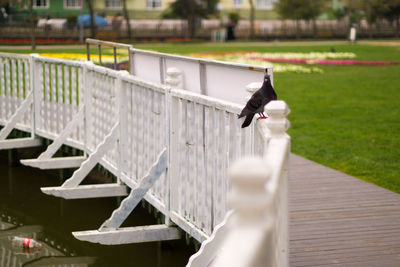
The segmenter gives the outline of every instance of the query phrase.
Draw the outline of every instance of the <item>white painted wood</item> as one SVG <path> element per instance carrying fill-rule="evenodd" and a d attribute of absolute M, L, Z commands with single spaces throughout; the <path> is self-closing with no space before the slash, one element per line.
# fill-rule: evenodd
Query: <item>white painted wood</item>
<path fill-rule="evenodd" d="M 167 168 L 167 151 L 165 147 L 164 150 L 160 153 L 158 158 L 151 168 L 146 176 L 142 178 L 141 182 L 137 187 L 132 190 L 128 197 L 124 199 L 121 203 L 120 207 L 113 212 L 110 218 L 105 221 L 100 228 L 99 231 L 105 231 L 114 230 L 118 228 L 130 214 L 137 205 L 143 198 L 147 192 L 153 185 L 154 183 L 161 175 Z"/>
<path fill-rule="evenodd" d="M 86 62 L 83 66 L 83 71 L 84 79 L 83 77 L 84 89 L 84 109 L 85 113 L 84 132 L 84 143 L 87 149 L 90 149 L 91 147 L 93 136 L 89 133 L 92 133 L 92 121 L 91 110 L 92 106 L 91 101 L 91 83 L 92 75 L 91 77 L 90 67 L 94 64 L 91 62 Z"/>
<path fill-rule="evenodd" d="M 70 188 L 78 185 L 89 173 L 93 168 L 100 160 L 108 150 L 115 142 L 118 136 L 118 123 L 113 126 L 113 127 L 110 133 L 104 138 L 103 142 L 98 145 L 93 153 L 84 161 L 79 169 L 75 171 L 71 178 L 65 181 L 62 187 Z"/>
<path fill-rule="evenodd" d="M 169 175 L 169 181 L 170 203 L 170 210 L 178 210 L 179 206 L 179 150 L 178 146 L 179 142 L 179 132 L 180 120 L 176 118 L 180 113 L 180 109 L 179 102 L 178 98 L 169 97 L 168 100 L 170 109 L 169 114 L 173 115 L 175 119 L 170 119 L 169 138 L 170 139 L 169 143 L 170 147 L 169 152 L 169 167 L 168 171 Z"/>
<path fill-rule="evenodd" d="M 184 217 L 177 212 L 173 211 L 171 211 L 170 215 L 171 221 L 172 221 L 187 233 L 192 237 L 201 242 L 208 239 L 209 235 L 205 233 L 205 231 L 201 228 L 196 227 L 193 223 L 189 221 Z"/>
<path fill-rule="evenodd" d="M 271 224 L 274 218 L 273 216 L 266 216 L 270 203 L 269 197 L 264 186 L 267 182 L 270 176 L 270 171 L 268 167 L 261 158 L 246 158 L 237 163 L 232 167 L 231 172 L 232 190 L 229 197 L 230 201 L 230 206 L 235 210 L 235 214 L 228 220 L 227 224 L 228 230 L 222 244 L 215 250 L 219 251 L 213 255 L 216 257 L 207 260 L 212 261 L 211 266 L 275 266 L 277 265 L 269 265 L 273 262 L 264 255 L 271 255 L 268 251 L 269 240 Z M 264 260 L 260 262 L 260 257 Z"/>
<path fill-rule="evenodd" d="M 9 134 L 16 125 L 19 120 L 20 120 L 31 105 L 33 100 L 33 96 L 31 91 L 26 99 L 21 104 L 16 111 L 7 122 L 5 126 L 0 132 L 0 140 L 5 140 Z"/>
<path fill-rule="evenodd" d="M 183 88 L 183 75 L 182 71 L 177 68 L 173 67 L 167 69 L 167 78 L 165 79 L 165 83 L 170 86 L 176 88 Z"/>
<path fill-rule="evenodd" d="M 64 144 L 67 138 L 75 128 L 82 119 L 83 121 L 84 110 L 83 106 L 80 110 L 74 117 L 60 133 L 58 137 L 56 138 L 52 144 L 47 147 L 46 151 L 45 151 L 39 155 L 38 160 L 42 160 L 51 158 L 57 151 L 61 146 L 63 144 Z"/>
<path fill-rule="evenodd" d="M 54 158 L 38 159 L 32 159 L 20 160 L 21 164 L 28 166 L 37 168 L 42 169 L 55 169 L 72 168 L 76 168 L 80 167 L 82 163 L 86 160 L 86 156 L 72 156 L 70 157 L 58 157 Z"/>
<path fill-rule="evenodd" d="M 270 119 L 256 121 L 257 126 L 265 141 L 270 143 L 266 147 L 264 158 L 246 158 L 237 163 L 231 170 L 232 186 L 229 199 L 235 214 L 227 220 L 224 234 L 214 232 L 213 237 L 204 243 L 198 254 L 189 261 L 188 266 L 288 266 L 288 217 L 287 162 L 290 145 L 290 140 L 286 133 L 288 122 L 285 117 L 289 112 L 287 105 L 282 101 L 271 101 L 265 109 Z"/>
<path fill-rule="evenodd" d="M 244 89 L 248 83 L 262 79 L 266 70 L 265 67 L 248 65 L 235 63 L 189 57 L 168 54 L 131 48 L 130 53 L 134 58 L 131 62 L 131 73 L 141 78 L 156 82 L 162 82 L 159 78 L 160 72 L 161 57 L 165 61 L 166 68 L 174 67 L 179 69 L 183 72 L 183 76 L 187 77 L 183 84 L 183 89 L 197 93 L 205 93 L 209 96 L 235 103 L 244 104 L 246 93 Z M 220 88 L 229 88 L 229 94 L 225 94 L 226 90 Z M 272 69 L 268 68 L 268 73 L 272 73 Z"/>
<path fill-rule="evenodd" d="M 118 113 L 120 125 L 119 129 L 118 148 L 118 166 L 119 172 L 118 178 L 120 179 L 122 173 L 127 173 L 128 165 L 129 165 L 128 158 L 128 140 L 127 136 L 128 118 L 127 94 L 126 85 L 123 81 L 121 77 L 125 76 L 130 74 L 126 71 L 122 71 L 117 75 L 116 90 L 119 95 L 117 99 L 119 109 Z"/>
<path fill-rule="evenodd" d="M 285 166 L 286 152 L 290 147 L 288 137 L 282 130 L 287 127 L 282 124 L 288 111 L 281 113 L 282 107 L 270 107 L 270 119 L 257 122 L 244 130 L 240 129 L 241 121 L 236 118 L 242 107 L 241 105 L 193 93 L 190 88 L 184 91 L 172 87 L 146 81 L 131 75 L 126 75 L 91 64 L 49 59 L 30 55 L 29 82 L 32 93 L 35 116 L 31 123 L 32 133 L 55 141 L 42 156 L 50 162 L 29 163 L 56 166 L 52 162 L 58 161 L 64 167 L 71 163 L 73 158 L 50 158 L 62 143 L 84 150 L 90 156 L 63 186 L 51 189 L 52 193 L 74 198 L 123 194 L 108 188 L 87 187 L 78 185 L 98 162 L 117 177 L 126 187 L 136 188 L 147 171 L 154 162 L 160 149 L 168 147 L 168 169 L 145 194 L 144 198 L 166 216 L 168 223 L 174 223 L 199 241 L 206 240 L 226 214 L 226 197 L 228 187 L 227 170 L 235 160 L 247 155 L 266 153 L 270 159 L 271 167 L 274 171 L 268 189 L 278 196 L 273 211 L 279 222 L 271 227 L 281 234 L 272 241 L 284 249 L 287 218 L 281 210 L 285 207 L 287 191 L 284 178 L 286 171 Z M 234 82 L 239 79 L 241 83 L 258 80 L 251 75 L 243 78 L 247 67 L 213 62 L 192 60 L 188 63 L 176 64 L 181 58 L 164 58 L 156 54 L 145 55 L 141 59 L 157 59 L 142 66 L 149 66 L 154 63 L 159 73 L 154 77 L 162 82 L 167 67 L 193 65 L 201 85 L 195 87 L 203 92 L 212 94 L 219 84 L 229 85 L 225 81 Z M 22 99 L 9 97 L 11 88 L 14 95 L 21 92 L 21 75 L 11 73 L 15 69 L 21 70 L 22 62 L 17 56 L 11 61 L 0 55 L 5 71 L 0 83 L 9 92 L 7 96 L 0 94 L 1 107 L 0 122 L 7 121 Z M 153 76 L 147 69 L 133 64 L 132 68 L 139 69 L 140 73 Z M 23 118 L 17 127 L 27 127 Z M 263 75 L 265 69 L 258 71 L 257 75 Z M 244 85 L 239 94 L 245 93 Z M 190 77 L 184 69 L 184 77 Z M 60 102 L 63 93 L 66 100 Z M 79 104 L 75 101 L 79 93 Z M 279 113 L 274 116 L 275 108 Z"/>
<path fill-rule="evenodd" d="M 0 150 L 12 149 L 16 148 L 35 147 L 43 145 L 41 139 L 37 138 L 15 138 L 17 139 L 12 139 L 0 140 Z"/>
<path fill-rule="evenodd" d="M 147 225 L 149 226 L 129 227 L 119 228 L 116 230 L 104 231 L 100 231 L 96 230 L 88 231 L 73 232 L 74 237 L 80 240 L 85 241 L 107 245 L 127 244 L 132 243 L 138 243 L 158 241 L 180 239 L 180 235 L 179 230 L 175 227 L 164 225 Z"/>
<path fill-rule="evenodd" d="M 211 236 L 201 244 L 201 246 L 199 250 L 189 258 L 189 263 L 185 266 L 190 267 L 199 267 L 208 266 L 215 259 L 219 252 L 221 246 L 228 231 L 227 222 L 232 215 L 232 210 L 226 214 L 224 220 L 220 224 L 216 226 Z"/>
<path fill-rule="evenodd" d="M 81 185 L 74 187 L 70 188 L 60 187 L 42 187 L 41 191 L 46 194 L 64 198 L 65 199 L 73 199 L 96 198 L 108 197 L 123 196 L 127 196 L 127 187 L 123 185 L 115 184 L 95 184 L 93 185 Z"/>

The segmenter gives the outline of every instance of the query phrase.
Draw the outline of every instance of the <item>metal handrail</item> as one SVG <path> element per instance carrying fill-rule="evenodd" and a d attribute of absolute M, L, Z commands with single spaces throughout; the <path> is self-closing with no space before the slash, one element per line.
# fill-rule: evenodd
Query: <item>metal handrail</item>
<path fill-rule="evenodd" d="M 102 65 L 101 56 L 102 56 L 101 49 L 102 46 L 111 47 L 113 48 L 114 60 L 114 69 L 117 69 L 117 64 L 116 49 L 119 48 L 123 49 L 127 49 L 129 54 L 130 49 L 133 48 L 132 45 L 118 43 L 114 42 L 98 40 L 96 39 L 86 38 L 86 40 L 87 60 L 90 61 L 90 46 L 91 44 L 96 45 L 98 46 L 99 56 L 99 64 Z M 129 58 L 128 66 L 128 70 L 129 72 L 130 64 L 130 56 Z"/>

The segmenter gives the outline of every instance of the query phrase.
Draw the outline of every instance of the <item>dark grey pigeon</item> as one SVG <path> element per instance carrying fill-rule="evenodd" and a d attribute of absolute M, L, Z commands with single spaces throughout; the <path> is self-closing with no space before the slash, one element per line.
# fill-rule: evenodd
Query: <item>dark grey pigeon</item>
<path fill-rule="evenodd" d="M 258 112 L 261 118 L 267 118 L 263 113 L 265 105 L 272 100 L 276 100 L 277 96 L 272 86 L 270 77 L 267 73 L 264 77 L 264 81 L 261 88 L 254 93 L 246 104 L 246 105 L 243 109 L 238 117 L 239 118 L 246 116 L 246 117 L 241 127 L 244 128 L 249 126 L 255 114 Z"/>

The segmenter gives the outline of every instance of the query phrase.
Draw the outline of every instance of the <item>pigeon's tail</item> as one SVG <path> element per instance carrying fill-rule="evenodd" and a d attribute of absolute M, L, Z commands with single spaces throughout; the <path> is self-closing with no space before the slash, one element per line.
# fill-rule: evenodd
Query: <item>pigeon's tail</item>
<path fill-rule="evenodd" d="M 249 126 L 252 121 L 253 118 L 255 114 L 251 114 L 247 115 L 241 127 L 241 128 L 245 128 L 245 127 Z"/>

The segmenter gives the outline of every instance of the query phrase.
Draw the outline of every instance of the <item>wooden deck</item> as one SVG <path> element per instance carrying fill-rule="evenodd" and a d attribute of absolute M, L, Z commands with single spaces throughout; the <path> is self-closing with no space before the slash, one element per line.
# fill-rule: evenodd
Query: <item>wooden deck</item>
<path fill-rule="evenodd" d="M 400 195 L 323 166 L 298 156 L 290 154 L 289 190 L 290 228 L 290 266 L 325 266 L 368 267 L 372 266 L 387 267 L 400 267 Z"/>

